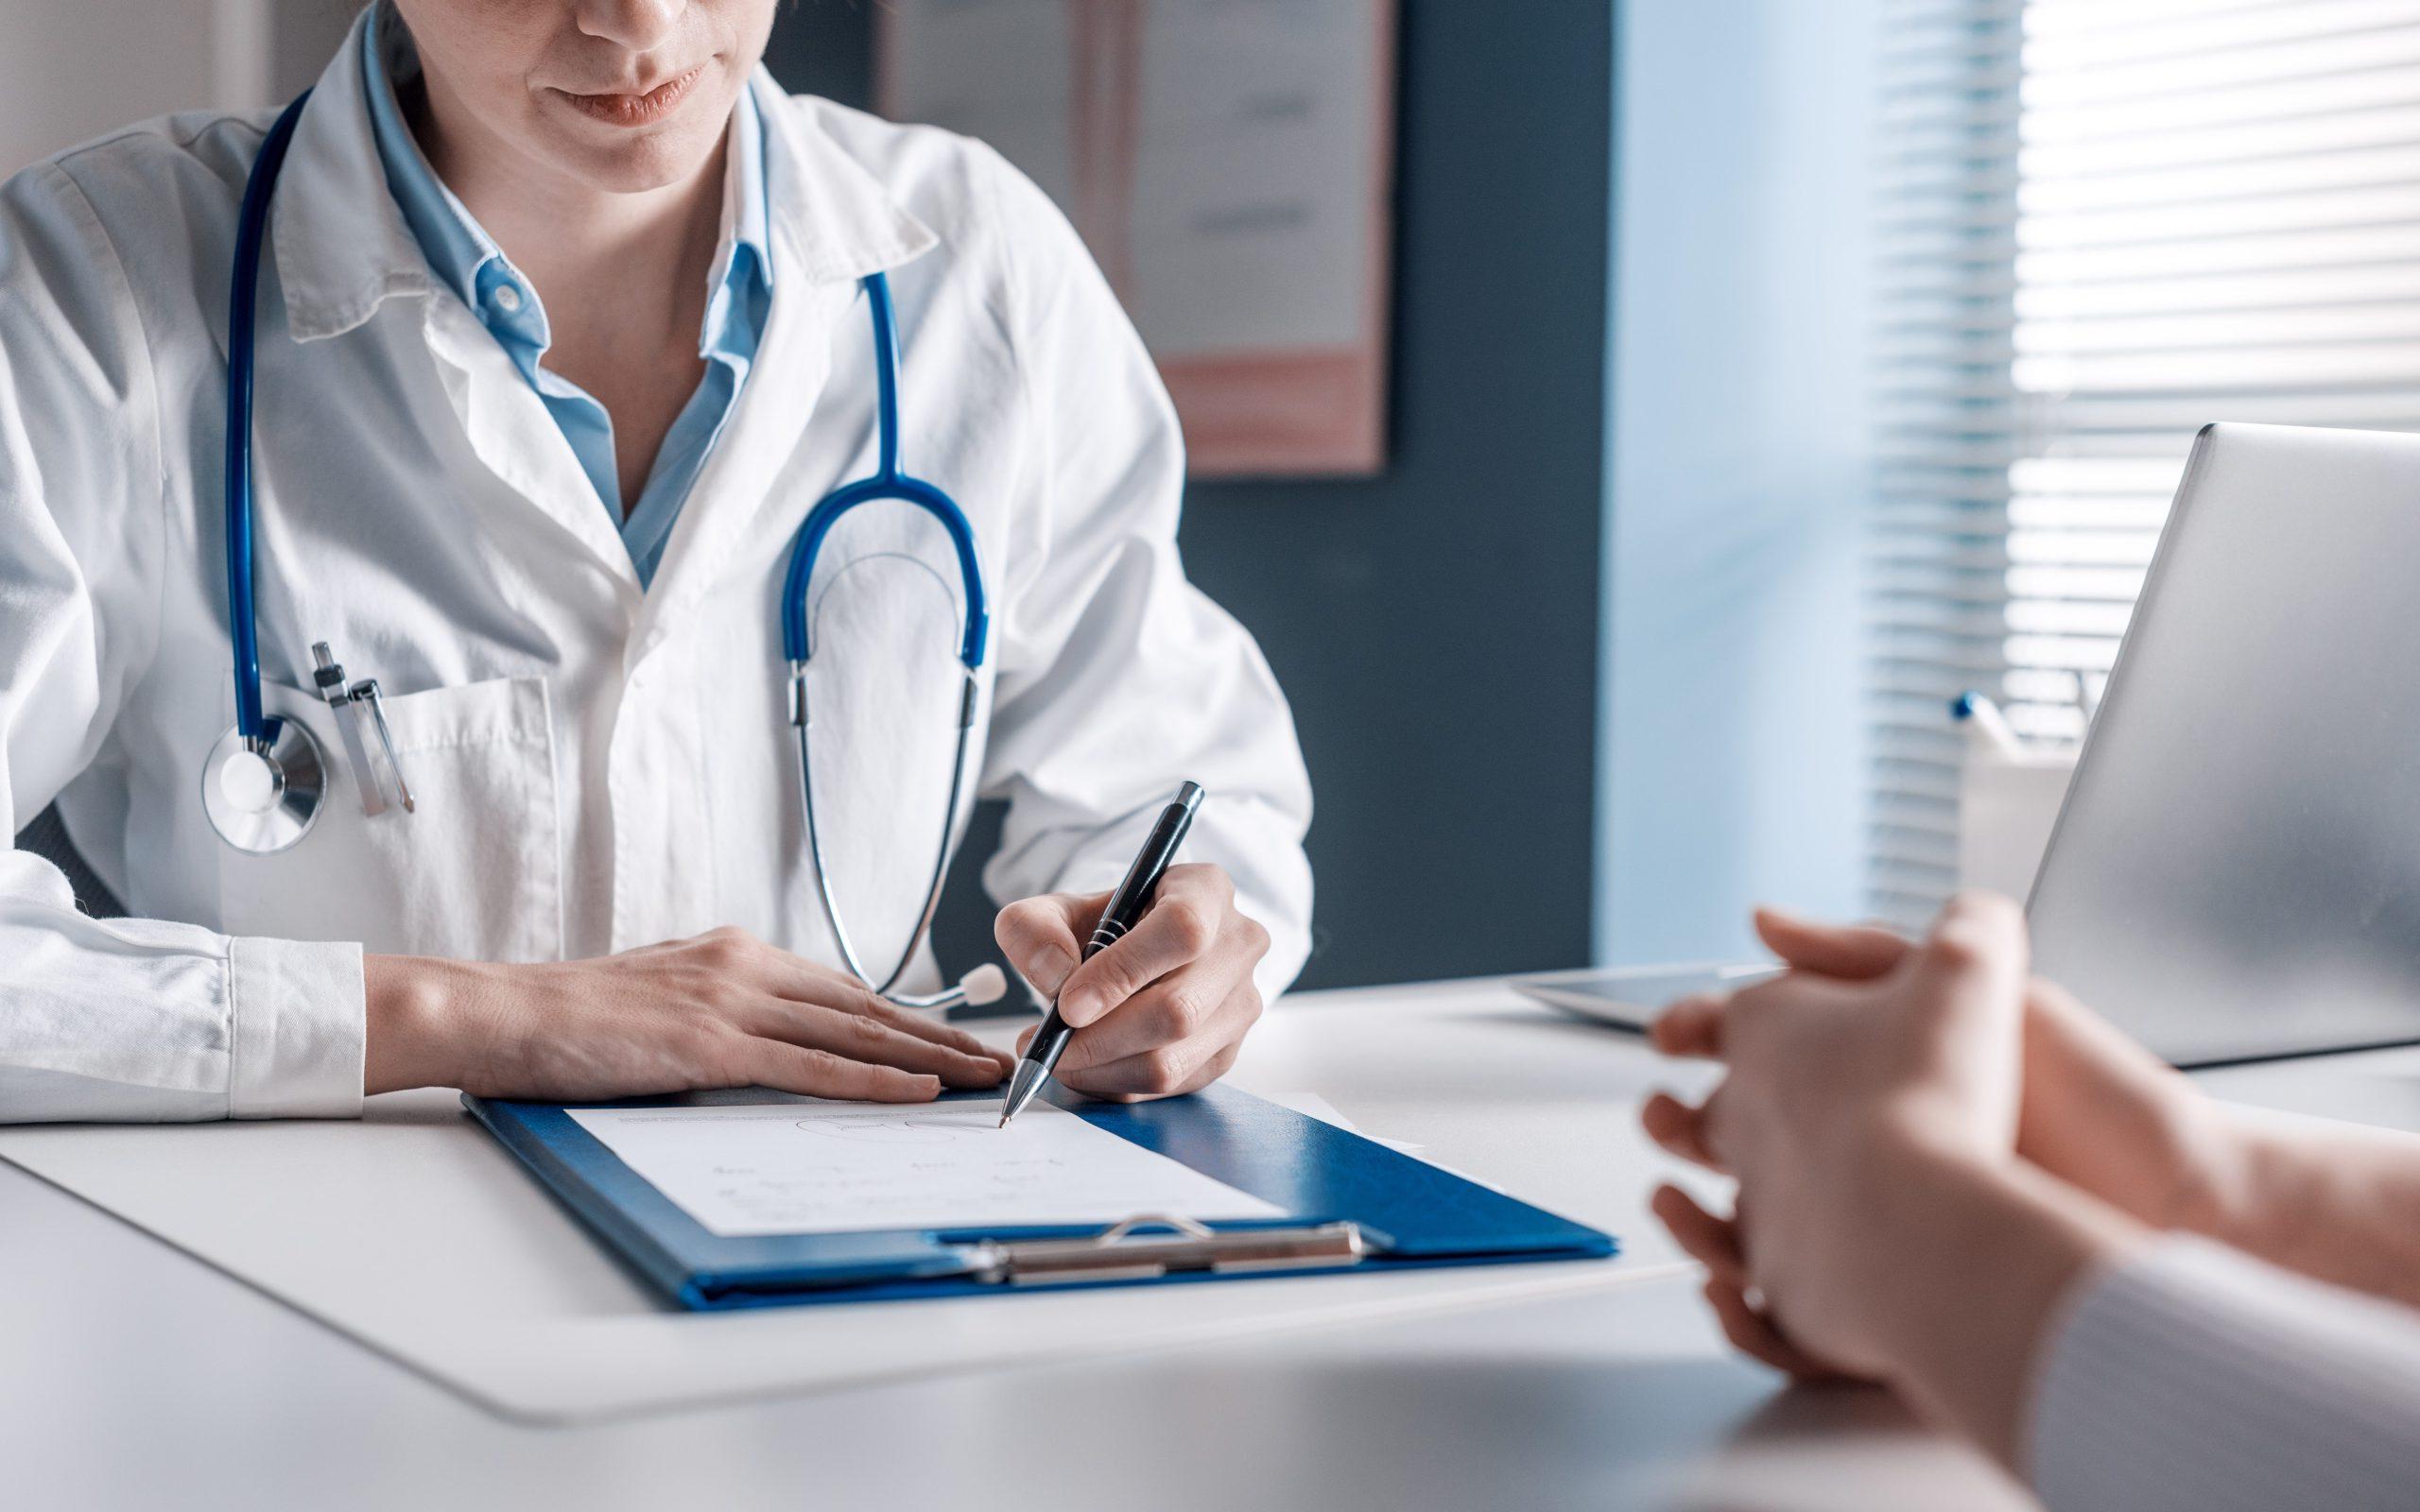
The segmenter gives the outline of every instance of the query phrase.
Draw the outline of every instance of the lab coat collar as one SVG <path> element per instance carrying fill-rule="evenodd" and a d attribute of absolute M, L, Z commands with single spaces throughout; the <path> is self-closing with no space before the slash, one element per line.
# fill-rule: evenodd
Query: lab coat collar
<path fill-rule="evenodd" d="M 375 23 L 377 7 L 367 7 L 321 76 L 297 127 L 272 212 L 272 239 L 290 332 L 300 341 L 320 340 L 356 329 L 395 295 L 427 296 L 437 288 L 425 256 L 387 188 L 374 137 L 361 62 L 362 29 Z M 937 246 L 938 238 L 785 94 L 761 63 L 750 83 L 766 128 L 768 194 L 777 266 L 786 254 L 809 284 L 851 281 L 907 263 Z"/>
<path fill-rule="evenodd" d="M 766 173 L 776 262 L 782 269 L 758 354 L 713 455 L 706 458 L 666 544 L 646 600 L 647 627 L 632 646 L 640 655 L 664 638 L 666 625 L 716 587 L 725 563 L 768 509 L 804 504 L 776 496 L 774 479 L 796 448 L 800 428 L 814 411 L 833 365 L 833 331 L 862 300 L 856 281 L 914 260 L 938 245 L 939 238 L 816 121 L 816 108 L 794 102 L 761 67 L 752 83 L 766 128 Z"/>
<path fill-rule="evenodd" d="M 373 24 L 379 8 L 366 7 L 317 83 L 296 126 L 271 214 L 271 238 L 290 331 L 295 340 L 306 342 L 339 335 L 367 322 L 389 298 L 398 295 L 427 295 L 437 288 L 428 263 L 388 188 L 372 129 L 362 65 L 363 29 Z"/>
<path fill-rule="evenodd" d="M 939 244 L 937 235 L 905 208 L 869 170 L 847 153 L 813 118 L 813 112 L 786 95 L 761 63 L 751 81 L 766 129 L 766 172 L 772 227 L 808 281 L 818 284 L 856 281 L 914 260 Z"/>

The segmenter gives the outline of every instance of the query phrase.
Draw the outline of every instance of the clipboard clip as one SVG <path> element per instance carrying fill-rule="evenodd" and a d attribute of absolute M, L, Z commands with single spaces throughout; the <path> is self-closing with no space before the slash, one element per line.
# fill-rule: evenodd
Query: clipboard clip
<path fill-rule="evenodd" d="M 1195 1221 L 1173 1215 L 1146 1214 L 1129 1218 L 1089 1238 L 988 1243 L 979 1274 L 987 1281 L 1026 1286 L 1130 1280 L 1155 1280 L 1185 1273 L 1244 1274 L 1298 1269 L 1327 1269 L 1357 1265 L 1373 1252 L 1361 1225 L 1348 1221 L 1288 1228 L 1262 1228 L 1219 1232 Z"/>

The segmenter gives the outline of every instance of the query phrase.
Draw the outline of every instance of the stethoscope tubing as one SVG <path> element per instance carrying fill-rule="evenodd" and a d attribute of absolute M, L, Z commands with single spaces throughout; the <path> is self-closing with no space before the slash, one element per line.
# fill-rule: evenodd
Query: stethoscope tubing
<path fill-rule="evenodd" d="M 224 496 L 229 621 L 233 647 L 236 729 L 248 746 L 257 750 L 267 746 L 255 603 L 251 430 L 255 364 L 256 295 L 270 200 L 299 118 L 311 92 L 306 89 L 285 109 L 268 130 L 248 180 L 240 210 L 229 309 Z"/>
<path fill-rule="evenodd" d="M 795 537 L 784 582 L 781 616 L 807 840 L 823 913 L 847 967 L 878 994 L 903 1006 L 934 1007 L 963 1000 L 964 987 L 920 998 L 895 994 L 938 909 L 963 792 L 989 627 L 987 600 L 973 525 L 961 507 L 942 490 L 904 471 L 900 460 L 900 346 L 895 307 L 887 276 L 878 270 L 862 278 L 873 329 L 877 404 L 876 469 L 873 475 L 836 490 L 811 510 Z M 879 983 L 863 969 L 840 912 L 824 860 L 813 774 L 805 676 L 813 654 L 807 601 L 816 563 L 836 524 L 857 507 L 886 500 L 920 507 L 941 524 L 952 542 L 961 577 L 965 619 L 957 655 L 964 673 L 950 786 L 939 845 L 918 918 L 898 961 Z M 243 747 L 276 765 L 264 713 L 256 608 L 252 432 L 258 283 L 271 199 L 298 121 L 311 93 L 306 90 L 283 111 L 268 132 L 246 184 L 239 215 L 229 309 L 224 497 L 228 604 L 237 733 Z"/>
<path fill-rule="evenodd" d="M 972 526 L 962 508 L 941 489 L 903 472 L 900 459 L 899 344 L 892 295 L 886 274 L 874 272 L 862 280 L 873 328 L 877 396 L 877 465 L 873 475 L 835 490 L 809 512 L 796 539 L 785 580 L 782 613 L 785 657 L 794 665 L 804 663 L 813 655 L 807 599 L 815 566 L 830 532 L 848 512 L 863 504 L 884 501 L 903 502 L 924 509 L 944 528 L 957 554 L 966 615 L 958 657 L 969 673 L 979 671 L 987 651 L 989 618 L 982 574 Z"/>
<path fill-rule="evenodd" d="M 785 653 L 789 664 L 791 707 L 804 819 L 818 894 L 831 934 L 847 968 L 877 994 L 902 1007 L 927 1008 L 948 1006 L 966 998 L 962 986 L 920 998 L 897 993 L 897 984 L 911 967 L 939 905 L 964 787 L 989 625 L 983 581 L 972 526 L 962 508 L 941 489 L 904 472 L 900 460 L 899 344 L 892 295 L 886 275 L 876 271 L 863 280 L 873 333 L 877 400 L 876 471 L 873 476 L 842 487 L 819 503 L 800 527 L 785 581 L 782 610 Z M 923 509 L 944 528 L 959 558 L 965 619 L 958 656 L 964 672 L 949 791 L 932 869 L 916 921 L 895 963 L 879 980 L 864 967 L 838 904 L 824 854 L 813 773 L 807 675 L 813 653 L 807 600 L 816 564 L 834 527 L 852 509 L 875 502 L 902 502 Z"/>

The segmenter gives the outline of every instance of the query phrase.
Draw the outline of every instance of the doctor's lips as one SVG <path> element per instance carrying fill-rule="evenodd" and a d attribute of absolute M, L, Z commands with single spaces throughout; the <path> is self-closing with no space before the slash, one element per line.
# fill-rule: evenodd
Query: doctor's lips
<path fill-rule="evenodd" d="M 630 127 L 642 126 L 665 119 L 675 111 L 702 77 L 705 65 L 699 65 L 645 93 L 581 94 L 560 90 L 556 91 L 584 113 L 610 124 Z"/>

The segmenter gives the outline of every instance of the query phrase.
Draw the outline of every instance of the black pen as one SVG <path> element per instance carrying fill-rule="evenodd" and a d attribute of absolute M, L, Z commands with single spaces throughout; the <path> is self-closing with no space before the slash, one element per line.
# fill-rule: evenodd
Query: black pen
<path fill-rule="evenodd" d="M 1140 920 L 1190 826 L 1205 792 L 1199 784 L 1187 780 L 1159 817 L 1128 872 L 1109 900 L 1080 955 L 1087 961 L 1128 933 Z M 1055 999 L 1011 1076 L 999 1126 L 1003 1127 L 1034 1098 L 1063 1054 L 1073 1031 L 1061 1018 Z"/>

